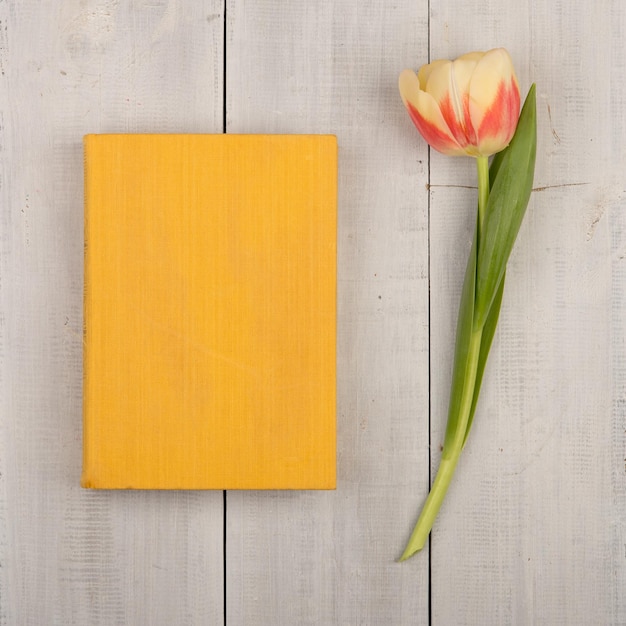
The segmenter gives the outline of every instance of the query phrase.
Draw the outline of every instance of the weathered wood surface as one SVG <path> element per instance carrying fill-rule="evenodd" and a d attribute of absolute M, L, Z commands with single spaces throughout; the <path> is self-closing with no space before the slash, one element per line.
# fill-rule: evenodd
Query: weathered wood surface
<path fill-rule="evenodd" d="M 524 94 L 533 81 L 537 83 L 538 149 L 534 194 L 509 266 L 500 323 L 474 427 L 432 541 L 432 624 L 626 624 L 626 483 L 625 328 L 626 183 L 624 141 L 626 133 L 625 88 L 626 4 L 609 1 L 594 3 L 494 2 L 465 4 L 473 28 L 456 19 L 457 3 L 452 0 L 432 1 L 430 29 L 432 59 L 486 46 L 505 45 L 513 55 Z M 450 360 L 444 357 L 453 341 L 454 307 L 460 292 L 463 266 L 470 240 L 474 191 L 446 185 L 475 182 L 472 166 L 434 155 L 431 161 L 431 311 L 432 440 L 434 453 L 443 437 L 445 404 L 450 378 Z"/>
<path fill-rule="evenodd" d="M 0 349 L 0 624 L 80 624 L 218 624 L 223 618 L 223 493 L 89 492 L 78 487 L 81 462 L 83 220 L 82 137 L 86 132 L 222 132 L 223 5 L 209 0 L 178 6 L 157 2 L 40 2 L 24 0 L 0 3 L 0 134 L 1 184 Z"/>
<path fill-rule="evenodd" d="M 5 0 L 0 12 L 0 624 L 223 624 L 239 624 L 626 624 L 626 86 L 626 5 L 618 0 L 558 3 L 529 0 L 452 1 L 376 3 L 349 0 L 309 2 L 239 1 Z M 227 492 L 225 537 L 222 493 L 88 493 L 78 487 L 81 456 L 82 212 L 82 135 L 87 132 L 222 132 L 225 88 L 227 132 L 335 132 L 339 141 L 338 306 L 338 488 L 336 492 Z M 474 428 L 428 550 L 402 565 L 396 563 L 438 462 L 444 429 L 458 298 L 471 234 L 475 193 L 473 161 L 430 155 L 403 110 L 395 85 L 399 70 L 433 59 L 501 45 L 511 51 L 524 92 L 534 80 L 538 85 L 539 145 L 535 192 L 510 263 L 504 304 Z"/>
<path fill-rule="evenodd" d="M 339 136 L 338 291 L 338 485 L 335 493 L 227 493 L 227 619 L 235 624 L 380 624 L 428 623 L 428 555 L 400 567 L 396 562 L 428 483 L 428 292 L 427 151 L 412 133 L 397 93 L 397 68 L 411 62 L 413 54 L 427 54 L 427 14 L 425 4 L 402 0 L 393 8 L 383 3 L 341 2 L 337 3 L 231 2 L 227 4 L 227 132 L 331 132 Z"/>

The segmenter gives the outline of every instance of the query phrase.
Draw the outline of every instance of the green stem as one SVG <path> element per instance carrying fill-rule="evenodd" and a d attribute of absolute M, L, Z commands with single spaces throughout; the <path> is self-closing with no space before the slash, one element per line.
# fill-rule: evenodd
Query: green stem
<path fill-rule="evenodd" d="M 480 232 L 482 229 L 488 201 L 490 188 L 489 181 L 489 168 L 488 157 L 481 156 L 476 158 L 478 178 L 478 192 L 479 238 L 478 238 L 480 242 Z"/>
<path fill-rule="evenodd" d="M 463 389 L 463 394 L 459 414 L 458 424 L 452 444 L 444 449 L 436 477 L 418 520 L 400 561 L 404 561 L 423 548 L 445 497 L 462 450 L 464 438 L 472 404 L 474 385 L 475 384 L 482 333 L 482 329 L 471 334 L 467 365 Z"/>
<path fill-rule="evenodd" d="M 453 438 L 446 441 L 436 477 L 418 520 L 400 561 L 404 561 L 424 547 L 453 477 L 464 444 L 474 396 L 482 336 L 482 328 L 470 334 L 464 375 L 462 381 L 463 385 L 461 399 L 457 415 L 449 415 L 448 420 L 457 420 Z M 478 243 L 479 241 L 489 196 L 489 166 L 487 157 L 478 157 L 477 161 L 479 197 L 478 202 Z M 478 253 L 473 247 L 472 253 Z M 471 310 L 473 316 L 473 306 Z"/>

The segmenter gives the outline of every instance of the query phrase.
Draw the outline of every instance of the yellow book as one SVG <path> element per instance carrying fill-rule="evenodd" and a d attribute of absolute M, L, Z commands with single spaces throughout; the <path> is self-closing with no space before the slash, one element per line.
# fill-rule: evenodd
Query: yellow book
<path fill-rule="evenodd" d="M 335 487 L 336 443 L 336 234 L 337 148 L 334 136 L 194 135 L 89 135 L 84 138 L 85 162 L 84 438 L 82 486 L 103 489 L 331 489 Z"/>

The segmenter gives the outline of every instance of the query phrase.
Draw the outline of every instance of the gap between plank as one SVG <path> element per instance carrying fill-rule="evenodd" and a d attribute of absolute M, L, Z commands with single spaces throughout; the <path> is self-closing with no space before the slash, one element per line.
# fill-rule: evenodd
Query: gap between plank
<path fill-rule="evenodd" d="M 428 476 L 429 490 L 432 485 L 432 439 L 431 435 L 432 403 L 431 399 L 432 381 L 431 330 L 431 193 L 430 189 L 431 179 L 431 149 L 428 145 L 427 152 L 427 169 L 428 185 L 427 208 L 428 246 L 428 452 Z M 428 625 L 432 626 L 432 533 L 430 533 L 428 539 Z M 430 63 L 431 59 L 431 0 L 427 1 L 427 62 Z"/>
<path fill-rule="evenodd" d="M 226 576 L 227 554 L 227 491 L 223 489 L 223 620 L 224 626 L 226 626 L 227 612 L 227 606 L 226 602 L 227 598 L 227 585 Z"/>
<path fill-rule="evenodd" d="M 226 81 L 227 59 L 227 0 L 224 0 L 223 11 L 223 63 L 222 67 L 223 77 L 222 110 L 222 133 L 227 134 L 227 85 Z M 226 626 L 227 622 L 227 490 L 223 490 L 223 624 Z"/>

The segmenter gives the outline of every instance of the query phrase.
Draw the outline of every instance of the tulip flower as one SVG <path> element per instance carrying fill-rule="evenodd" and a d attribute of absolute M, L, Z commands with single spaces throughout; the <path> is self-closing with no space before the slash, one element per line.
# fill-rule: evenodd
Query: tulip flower
<path fill-rule="evenodd" d="M 505 268 L 529 200 L 533 181 L 536 147 L 536 109 L 534 84 L 530 89 L 518 120 L 520 98 L 518 85 L 510 57 L 503 48 L 466 54 L 453 61 L 439 60 L 422 67 L 417 75 L 407 69 L 401 74 L 399 82 L 401 96 L 415 125 L 429 144 L 438 151 L 451 155 L 467 155 L 476 157 L 478 176 L 478 209 L 476 229 L 465 275 L 458 318 L 453 372 L 447 424 L 441 460 L 435 479 L 412 534 L 400 560 L 405 560 L 424 547 L 448 489 L 473 421 L 486 362 L 496 328 L 503 294 Z M 490 167 L 488 157 L 495 154 Z"/>
<path fill-rule="evenodd" d="M 501 48 L 485 52 L 474 52 L 466 54 L 453 61 L 438 60 L 421 67 L 417 75 L 412 70 L 404 70 L 400 76 L 399 85 L 401 96 L 414 123 L 426 141 L 436 150 L 448 155 L 490 156 L 504 149 L 509 143 L 515 130 L 519 113 L 520 97 L 518 84 L 511 59 L 507 51 Z"/>

